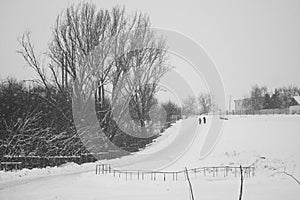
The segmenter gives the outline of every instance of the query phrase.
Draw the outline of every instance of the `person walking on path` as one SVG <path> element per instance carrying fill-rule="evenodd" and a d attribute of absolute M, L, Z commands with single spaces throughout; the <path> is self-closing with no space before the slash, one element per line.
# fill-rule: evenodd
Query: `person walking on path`
<path fill-rule="evenodd" d="M 206 124 L 206 117 L 204 115 L 203 119 L 203 123 Z"/>
<path fill-rule="evenodd" d="M 199 117 L 199 126 L 201 123 L 201 117 Z"/>

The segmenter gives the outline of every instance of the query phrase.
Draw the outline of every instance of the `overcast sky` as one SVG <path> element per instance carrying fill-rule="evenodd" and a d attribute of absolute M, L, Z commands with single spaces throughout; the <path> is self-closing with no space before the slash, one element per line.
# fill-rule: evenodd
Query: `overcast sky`
<path fill-rule="evenodd" d="M 130 14 L 135 9 L 149 14 L 153 27 L 163 28 L 177 31 L 191 38 L 204 48 L 218 69 L 223 81 L 227 97 L 231 94 L 233 99 L 242 97 L 248 92 L 253 84 L 265 85 L 271 88 L 293 84 L 300 87 L 300 0 L 271 0 L 267 1 L 261 0 L 211 1 L 187 1 L 152 0 L 146 1 L 136 0 L 124 1 L 100 0 L 94 2 L 100 8 L 110 8 L 116 5 L 124 5 Z M 29 79 L 33 77 L 33 73 L 30 69 L 26 68 L 23 60 L 16 52 L 19 47 L 17 39 L 26 30 L 30 30 L 37 52 L 44 52 L 51 37 L 51 31 L 57 15 L 65 8 L 76 1 L 51 0 L 47 1 L 34 0 L 18 1 L 12 0 L 8 1 L 0 0 L 0 55 L 1 61 L 0 79 L 9 76 L 13 76 L 19 79 Z"/>

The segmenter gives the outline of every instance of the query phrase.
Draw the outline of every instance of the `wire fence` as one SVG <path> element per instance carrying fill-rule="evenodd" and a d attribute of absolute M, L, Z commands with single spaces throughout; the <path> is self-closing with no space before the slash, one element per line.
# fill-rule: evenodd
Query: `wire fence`
<path fill-rule="evenodd" d="M 237 178 L 240 177 L 240 167 L 236 166 L 224 166 L 206 167 L 202 167 L 185 170 L 175 171 L 154 171 L 132 170 L 123 170 L 113 169 L 110 164 L 97 164 L 96 167 L 96 174 L 100 175 L 101 174 L 110 174 L 114 176 L 114 177 L 123 178 L 126 180 L 148 180 L 157 181 L 155 180 L 171 181 L 186 180 L 186 171 L 193 177 L 205 177 L 212 178 L 223 177 L 221 178 L 233 177 Z M 242 167 L 243 171 L 243 177 L 247 178 L 255 176 L 255 167 L 250 166 L 248 167 Z"/>
<path fill-rule="evenodd" d="M 22 163 L 23 162 L 0 162 L 0 170 L 8 171 L 8 170 L 12 171 L 15 170 L 19 170 Z"/>
<path fill-rule="evenodd" d="M 234 110 L 230 111 L 226 110 L 225 112 L 219 112 L 220 115 L 280 115 L 278 114 L 285 115 L 300 114 L 300 111 L 298 110 L 292 110 L 288 108 L 277 108 L 275 109 L 269 109 L 251 110 Z"/>

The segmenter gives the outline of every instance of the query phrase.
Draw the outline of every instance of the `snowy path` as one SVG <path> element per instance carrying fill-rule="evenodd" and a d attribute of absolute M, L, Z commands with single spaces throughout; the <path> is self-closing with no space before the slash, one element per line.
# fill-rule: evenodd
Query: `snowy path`
<path fill-rule="evenodd" d="M 200 154 L 200 147 L 198 144 L 194 145 L 193 144 L 197 138 L 202 138 L 203 134 L 202 130 L 204 126 L 208 126 L 209 124 L 199 126 L 197 118 L 189 118 L 185 120 L 182 120 L 179 124 L 175 124 L 173 129 L 172 127 L 165 134 L 175 135 L 174 136 L 168 137 L 163 140 L 158 141 L 156 146 L 155 143 L 144 150 L 134 155 L 110 162 L 114 168 L 120 169 L 135 170 L 167 170 L 169 166 L 173 164 L 178 160 L 185 156 L 185 155 L 193 146 L 197 148 Z M 194 154 L 198 151 L 197 150 L 193 150 Z M 182 168 L 178 168 L 177 170 L 182 170 Z"/>

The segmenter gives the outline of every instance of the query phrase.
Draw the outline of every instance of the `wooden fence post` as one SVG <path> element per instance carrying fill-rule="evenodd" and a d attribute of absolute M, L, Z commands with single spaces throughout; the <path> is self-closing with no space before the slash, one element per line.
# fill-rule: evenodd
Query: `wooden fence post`
<path fill-rule="evenodd" d="M 193 200 L 194 200 L 193 190 L 192 189 L 192 185 L 190 181 L 187 168 L 185 167 L 186 178 L 188 181 L 190 190 L 191 198 Z"/>
<path fill-rule="evenodd" d="M 235 171 L 235 177 L 237 177 L 237 169 L 238 168 L 234 167 Z"/>
<path fill-rule="evenodd" d="M 240 168 L 241 180 L 241 184 L 240 189 L 239 200 L 242 200 L 243 184 L 243 170 L 241 165 L 240 164 Z"/>

